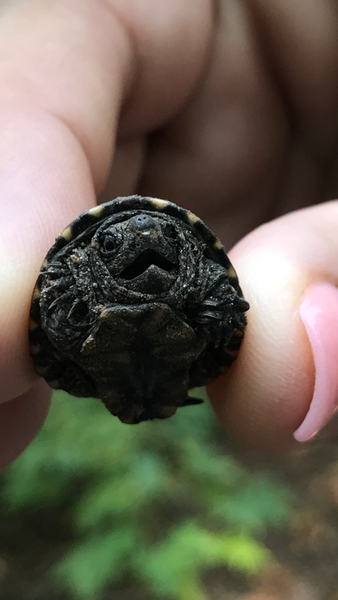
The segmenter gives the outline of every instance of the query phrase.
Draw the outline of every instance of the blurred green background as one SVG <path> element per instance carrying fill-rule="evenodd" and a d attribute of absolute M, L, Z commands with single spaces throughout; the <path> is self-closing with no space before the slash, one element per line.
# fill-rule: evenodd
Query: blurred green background
<path fill-rule="evenodd" d="M 131 600 L 212 600 L 244 598 L 283 600 L 337 600 L 338 476 L 338 454 L 335 446 L 300 451 L 286 457 L 269 457 L 250 452 L 227 438 L 207 403 L 182 409 L 171 419 L 129 426 L 112 417 L 98 400 L 72 398 L 63 393 L 56 393 L 45 425 L 33 444 L 0 479 L 0 600 L 99 600 L 108 599 Z M 306 596 L 294 595 L 298 590 L 305 590 Z"/>

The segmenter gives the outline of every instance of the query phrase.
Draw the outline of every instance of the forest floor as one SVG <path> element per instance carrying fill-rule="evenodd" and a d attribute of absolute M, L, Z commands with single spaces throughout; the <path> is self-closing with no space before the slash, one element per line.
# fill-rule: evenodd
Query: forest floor
<path fill-rule="evenodd" d="M 224 569 L 215 570 L 204 580 L 209 600 L 338 600 L 338 443 L 326 443 L 305 447 L 287 455 L 268 456 L 241 448 L 236 444 L 230 444 L 230 451 L 250 469 L 257 470 L 283 482 L 292 490 L 295 500 L 295 507 L 289 527 L 277 533 L 267 532 L 264 542 L 273 555 L 272 566 L 259 577 L 249 580 L 238 577 Z M 63 600 L 70 600 L 52 589 L 46 589 L 45 574 L 57 555 L 61 552 L 67 536 L 52 510 L 33 514 L 30 519 L 19 517 L 0 517 L 0 554 L 6 557 L 6 561 L 0 561 L 0 600 Z M 140 592 L 133 584 L 126 582 L 124 588 L 104 596 L 103 600 L 157 600 Z"/>

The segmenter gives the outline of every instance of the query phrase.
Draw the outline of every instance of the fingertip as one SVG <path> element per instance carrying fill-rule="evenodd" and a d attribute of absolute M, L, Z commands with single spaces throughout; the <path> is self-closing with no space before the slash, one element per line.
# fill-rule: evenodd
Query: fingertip
<path fill-rule="evenodd" d="M 37 384 L 27 392 L 19 397 L 0 405 L 0 471 L 9 466 L 24 450 L 29 445 L 40 429 L 47 415 L 50 403 L 51 390 L 44 381 L 40 380 Z"/>
<path fill-rule="evenodd" d="M 315 438 L 320 431 L 323 437 L 324 431 L 323 429 L 332 420 L 338 409 L 338 291 L 336 287 L 327 283 L 318 283 L 311 286 L 303 299 L 300 309 L 300 314 L 303 321 L 312 347 L 316 371 L 314 391 L 309 409 L 302 423 L 294 433 L 295 439 L 301 443 Z"/>
<path fill-rule="evenodd" d="M 314 383 L 314 366 L 311 346 L 299 313 L 302 297 L 307 284 L 307 272 L 291 253 L 285 251 L 285 242 L 277 237 L 277 223 L 258 229 L 241 242 L 231 254 L 231 259 L 237 270 L 244 295 L 251 305 L 247 315 L 248 323 L 243 343 L 237 359 L 227 374 L 213 383 L 208 390 L 213 407 L 222 424 L 235 436 L 256 450 L 278 452 L 287 450 L 296 445 L 293 433 L 301 423 L 308 408 L 312 396 Z"/>
<path fill-rule="evenodd" d="M 29 353 L 28 328 L 30 305 L 34 285 L 46 253 L 58 234 L 81 212 L 95 204 L 95 200 L 92 177 L 87 160 L 81 147 L 71 131 L 54 117 L 39 109 L 24 106 L 21 111 L 16 107 L 0 113 L 0 126 L 4 125 L 0 148 L 7 147 L 2 160 L 2 171 L 0 177 L 1 212 L 0 227 L 0 251 L 3 258 L 0 264 L 1 293 L 0 298 L 0 379 L 2 383 L 0 391 L 0 402 L 23 395 L 37 379 Z"/>

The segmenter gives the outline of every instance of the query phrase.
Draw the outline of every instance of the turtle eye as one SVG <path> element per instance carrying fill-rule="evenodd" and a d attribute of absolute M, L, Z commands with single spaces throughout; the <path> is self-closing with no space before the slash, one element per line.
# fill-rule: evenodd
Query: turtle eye
<path fill-rule="evenodd" d="M 111 232 L 107 232 L 103 234 L 101 240 L 100 249 L 101 253 L 105 256 L 110 256 L 115 253 L 115 252 L 119 247 L 122 243 L 123 240 L 121 232 L 115 235 Z"/>
<path fill-rule="evenodd" d="M 172 225 L 168 223 L 167 223 L 163 226 L 162 230 L 165 237 L 168 241 L 176 242 L 178 236 L 176 228 Z"/>

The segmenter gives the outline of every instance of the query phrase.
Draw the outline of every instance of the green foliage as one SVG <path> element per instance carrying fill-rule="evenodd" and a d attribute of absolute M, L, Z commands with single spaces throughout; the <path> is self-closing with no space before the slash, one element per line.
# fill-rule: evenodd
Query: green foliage
<path fill-rule="evenodd" d="M 148 551 L 143 559 L 143 574 L 156 592 L 169 597 L 187 600 L 192 598 L 190 590 L 196 588 L 201 568 L 225 565 L 231 568 L 249 573 L 255 573 L 265 566 L 269 558 L 269 553 L 248 535 L 236 533 L 232 535 L 222 532 L 209 531 L 195 521 L 186 521 L 174 528 L 163 542 L 157 547 Z M 190 594 L 185 594 L 188 589 Z"/>
<path fill-rule="evenodd" d="M 23 512 L 44 507 L 53 507 L 63 511 L 62 519 L 68 519 L 72 531 L 68 548 L 52 569 L 52 574 L 70 593 L 72 598 L 93 599 L 110 586 L 121 585 L 124 580 L 131 577 L 160 598 L 178 600 L 207 600 L 201 576 L 209 568 L 222 566 L 250 575 L 265 567 L 271 557 L 258 539 L 268 526 L 279 526 L 286 522 L 290 507 L 290 499 L 284 488 L 259 474 L 248 472 L 215 441 L 216 423 L 211 411 L 206 405 L 183 408 L 170 420 L 145 423 L 134 426 L 124 425 L 110 415 L 98 400 L 71 398 L 64 393 L 57 393 L 45 426 L 31 446 L 7 472 L 3 481 L 1 499 L 7 511 Z"/>
<path fill-rule="evenodd" d="M 105 534 L 101 534 L 94 537 L 90 536 L 83 541 L 79 541 L 75 546 L 57 566 L 54 573 L 66 581 L 69 589 L 72 590 L 74 596 L 83 597 L 92 597 L 100 591 L 104 589 L 108 581 L 112 583 L 118 580 L 125 571 L 125 562 L 137 546 L 137 535 L 134 527 L 125 525 L 115 527 L 114 532 L 109 531 Z"/>

